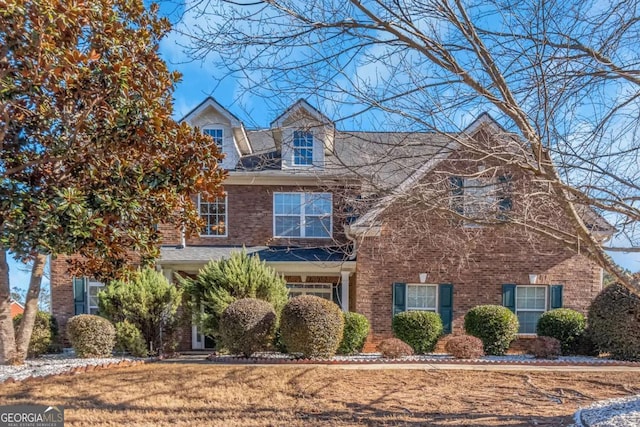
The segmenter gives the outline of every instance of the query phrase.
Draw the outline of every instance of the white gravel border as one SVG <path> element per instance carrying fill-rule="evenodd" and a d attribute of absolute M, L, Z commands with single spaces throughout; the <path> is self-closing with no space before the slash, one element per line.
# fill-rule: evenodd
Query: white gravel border
<path fill-rule="evenodd" d="M 62 355 L 47 355 L 40 358 L 26 360 L 25 364 L 16 366 L 4 365 L 0 365 L 0 384 L 10 379 L 17 381 L 22 381 L 29 378 L 63 374 L 64 373 L 88 366 L 100 366 L 115 365 L 123 362 L 132 362 L 144 360 L 139 358 L 123 357 L 99 358 L 75 358 L 74 356 Z"/>
<path fill-rule="evenodd" d="M 576 427 L 635 427 L 640 426 L 640 396 L 629 396 L 631 397 L 617 398 L 596 402 L 585 408 L 580 408 L 575 414 L 574 419 Z"/>

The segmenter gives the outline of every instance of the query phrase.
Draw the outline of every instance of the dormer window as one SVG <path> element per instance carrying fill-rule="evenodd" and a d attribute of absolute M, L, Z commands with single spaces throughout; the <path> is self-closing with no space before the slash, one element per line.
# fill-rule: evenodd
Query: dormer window
<path fill-rule="evenodd" d="M 223 129 L 217 128 L 212 128 L 208 129 L 203 129 L 204 134 L 205 134 L 211 137 L 214 141 L 219 151 L 222 152 L 223 150 Z"/>
<path fill-rule="evenodd" d="M 309 166 L 313 165 L 313 135 L 311 132 L 298 130 L 293 132 L 293 166 Z"/>

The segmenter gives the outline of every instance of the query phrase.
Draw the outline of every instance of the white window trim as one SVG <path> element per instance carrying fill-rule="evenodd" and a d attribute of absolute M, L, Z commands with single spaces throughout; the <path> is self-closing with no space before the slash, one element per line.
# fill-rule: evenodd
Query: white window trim
<path fill-rule="evenodd" d="M 317 282 L 288 282 L 287 285 L 288 290 L 290 286 L 302 286 L 317 285 L 321 285 L 322 287 L 313 288 L 305 289 L 296 289 L 297 292 L 301 292 L 301 295 L 306 295 L 310 293 L 326 293 L 329 297 L 329 301 L 336 302 L 333 299 L 333 283 Z"/>
<path fill-rule="evenodd" d="M 105 286 L 105 284 L 101 282 L 91 279 L 86 280 L 87 287 L 86 292 L 86 296 L 87 314 L 97 314 L 99 310 L 99 305 L 91 305 L 91 288 L 98 288 L 103 289 Z M 96 309 L 94 313 L 91 312 L 92 309 Z"/>
<path fill-rule="evenodd" d="M 409 283 L 406 283 L 406 311 L 429 311 L 433 312 L 438 313 L 439 301 L 439 284 Z M 410 307 L 408 302 L 409 300 L 408 295 L 410 286 L 415 287 L 430 287 L 435 288 L 435 306 L 433 309 L 427 308 Z"/>
<path fill-rule="evenodd" d="M 228 209 L 228 196 L 226 191 L 223 194 L 225 201 L 225 234 L 219 234 L 213 235 L 200 233 L 199 236 L 202 238 L 224 238 L 228 237 L 229 223 L 228 218 L 229 220 Z M 198 194 L 197 199 L 197 205 L 199 217 L 201 215 L 200 208 L 201 194 Z"/>
<path fill-rule="evenodd" d="M 292 136 L 291 144 L 292 150 L 292 166 L 305 168 L 308 167 L 314 167 L 315 136 L 312 131 L 308 131 L 297 129 L 293 131 Z M 303 132 L 307 133 L 311 135 L 311 147 L 296 147 L 295 142 L 296 141 L 295 136 L 295 132 Z M 296 163 L 296 149 L 300 149 L 302 148 L 311 150 L 311 163 L 308 164 L 304 163 L 305 164 Z"/>
<path fill-rule="evenodd" d="M 220 145 L 216 144 L 221 152 L 223 151 L 224 143 L 225 132 L 223 127 L 209 125 L 202 128 L 203 132 L 206 131 L 211 130 L 220 131 L 221 135 L 220 140 Z M 215 138 L 214 141 L 215 143 Z"/>
<path fill-rule="evenodd" d="M 299 192 L 274 192 L 272 200 L 273 214 L 273 219 L 272 223 L 273 227 L 273 234 L 274 238 L 293 239 L 301 238 L 306 239 L 329 239 L 333 237 L 333 193 Z M 328 195 L 331 203 L 331 211 L 329 214 L 330 223 L 329 228 L 329 236 L 305 236 L 306 206 L 306 194 L 320 195 Z M 276 205 L 275 200 L 277 195 L 301 195 L 301 214 L 276 214 Z M 276 217 L 300 217 L 300 236 L 281 236 L 276 233 Z M 318 215 L 309 215 L 313 217 Z"/>
<path fill-rule="evenodd" d="M 514 304 L 516 318 L 519 312 L 539 312 L 542 310 L 536 309 L 518 309 L 518 298 L 517 300 L 518 289 L 523 288 L 532 288 L 539 287 L 544 288 L 545 294 L 544 300 L 545 302 L 545 307 L 543 313 L 549 310 L 549 285 L 516 285 L 515 294 L 515 306 Z M 518 332 L 517 336 L 537 336 L 537 333 L 522 333 Z"/>
<path fill-rule="evenodd" d="M 495 178 L 469 177 L 462 177 L 462 205 L 463 215 L 466 217 L 478 217 L 482 215 L 482 211 L 471 211 L 471 206 L 478 198 L 478 196 L 470 194 L 467 190 L 475 186 L 481 187 L 486 194 L 482 195 L 487 207 L 494 206 L 497 201 L 496 192 L 498 183 Z M 469 221 L 464 221 L 464 228 L 482 228 L 484 225 Z M 473 186 L 470 184 L 476 182 Z"/>

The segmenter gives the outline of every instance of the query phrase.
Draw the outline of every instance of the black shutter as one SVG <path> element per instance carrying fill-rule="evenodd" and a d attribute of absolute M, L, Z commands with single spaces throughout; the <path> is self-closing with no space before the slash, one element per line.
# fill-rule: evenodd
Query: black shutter
<path fill-rule="evenodd" d="M 511 187 L 511 175 L 501 175 L 498 179 L 499 184 L 498 203 L 499 212 L 498 219 L 503 220 L 508 220 L 508 214 L 506 213 L 512 210 Z"/>
<path fill-rule="evenodd" d="M 451 205 L 452 209 L 459 214 L 464 214 L 464 207 L 463 196 L 464 192 L 463 185 L 464 182 L 462 177 L 458 176 L 450 176 L 451 196 L 452 196 Z"/>
<path fill-rule="evenodd" d="M 563 285 L 550 285 L 550 309 L 563 308 Z"/>
<path fill-rule="evenodd" d="M 448 334 L 452 332 L 453 310 L 453 284 L 439 284 L 439 305 L 438 309 L 443 325 L 443 329 L 444 333 Z"/>
<path fill-rule="evenodd" d="M 86 278 L 80 278 L 74 277 L 73 280 L 74 304 L 74 315 L 82 314 L 86 314 L 86 292 L 85 290 Z"/>
<path fill-rule="evenodd" d="M 392 305 L 393 303 L 392 312 L 392 317 L 399 313 L 406 311 L 406 283 L 393 283 L 392 288 Z"/>
<path fill-rule="evenodd" d="M 502 284 L 502 305 L 508 308 L 515 313 L 516 308 L 515 305 L 516 284 Z"/>

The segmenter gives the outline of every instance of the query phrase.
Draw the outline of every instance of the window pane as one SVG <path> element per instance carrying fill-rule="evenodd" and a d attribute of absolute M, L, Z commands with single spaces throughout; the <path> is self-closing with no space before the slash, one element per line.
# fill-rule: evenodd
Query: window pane
<path fill-rule="evenodd" d="M 311 132 L 301 131 L 294 131 L 293 138 L 294 164 L 299 165 L 313 165 L 313 136 Z"/>
<path fill-rule="evenodd" d="M 285 193 L 283 194 L 276 194 L 274 200 L 274 211 L 276 215 L 301 215 L 301 194 L 291 194 Z"/>
<path fill-rule="evenodd" d="M 540 310 L 544 311 L 546 308 L 546 298 L 545 287 L 541 286 L 519 286 L 516 290 L 516 309 L 525 309 Z"/>
<path fill-rule="evenodd" d="M 331 237 L 331 219 L 328 217 L 306 217 L 305 226 L 305 237 Z"/>
<path fill-rule="evenodd" d="M 275 233 L 277 236 L 300 237 L 300 217 L 280 216 L 276 216 L 275 221 Z"/>
<path fill-rule="evenodd" d="M 213 198 L 209 202 L 203 198 L 201 198 L 199 203 L 200 215 L 205 224 L 201 232 L 202 235 L 211 236 L 222 236 L 226 235 L 226 224 L 227 220 L 226 215 L 226 196 Z"/>
<path fill-rule="evenodd" d="M 207 135 L 211 137 L 219 148 L 222 148 L 223 140 L 223 130 L 221 129 L 205 129 L 204 132 Z"/>
<path fill-rule="evenodd" d="M 407 309 L 413 309 L 436 310 L 436 296 L 437 288 L 434 286 L 408 285 L 407 288 Z"/>
<path fill-rule="evenodd" d="M 331 205 L 331 198 L 330 194 L 322 193 L 312 193 L 308 194 L 306 202 L 305 211 L 307 215 L 315 215 L 319 216 L 324 215 L 331 215 L 332 208 Z"/>
<path fill-rule="evenodd" d="M 536 329 L 537 323 L 543 312 L 544 311 L 525 311 L 521 312 L 517 312 L 517 316 L 520 324 L 518 333 L 532 334 L 536 333 Z"/>

